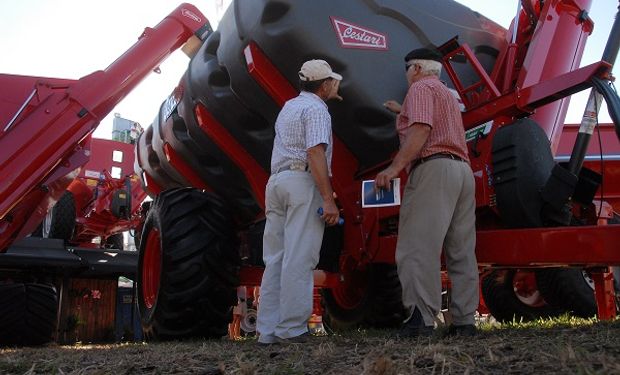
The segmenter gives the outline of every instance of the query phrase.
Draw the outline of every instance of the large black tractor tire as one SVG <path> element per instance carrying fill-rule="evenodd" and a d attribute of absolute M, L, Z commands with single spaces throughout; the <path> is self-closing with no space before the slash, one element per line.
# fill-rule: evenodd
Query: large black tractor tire
<path fill-rule="evenodd" d="M 74 195 L 67 190 L 50 210 L 38 228 L 33 234 L 38 237 L 61 239 L 68 241 L 72 238 L 76 221 L 76 209 Z"/>
<path fill-rule="evenodd" d="M 140 249 L 138 277 L 138 301 L 144 334 L 147 338 L 165 340 L 180 339 L 194 337 L 215 338 L 227 335 L 227 327 L 232 318 L 232 308 L 237 302 L 236 288 L 239 283 L 240 258 L 234 245 L 233 226 L 226 207 L 216 195 L 189 188 L 166 190 L 156 198 L 148 214 L 142 233 Z"/>
<path fill-rule="evenodd" d="M 44 344 L 52 341 L 57 322 L 57 294 L 54 287 L 46 284 L 28 283 L 11 283 L 9 284 L 0 284 L 0 346 L 35 346 Z"/>
<path fill-rule="evenodd" d="M 108 249 L 113 249 L 123 251 L 124 249 L 124 238 L 123 233 L 118 233 L 110 236 L 104 241 L 103 248 Z"/>
<path fill-rule="evenodd" d="M 345 280 L 341 287 L 323 290 L 324 321 L 332 330 L 343 330 L 355 328 L 361 326 L 376 328 L 387 328 L 398 327 L 406 317 L 405 310 L 402 304 L 402 290 L 395 266 L 388 264 L 373 264 L 365 271 L 360 271 L 345 276 Z"/>
<path fill-rule="evenodd" d="M 373 302 L 369 307 L 365 315 L 365 324 L 371 327 L 378 328 L 389 328 L 398 327 L 407 316 L 405 309 L 402 302 L 402 289 L 395 265 L 386 264 L 374 264 L 372 270 L 372 283 L 370 286 L 370 293 L 373 297 Z"/>
<path fill-rule="evenodd" d="M 574 315 L 579 317 L 588 318 L 596 316 L 597 312 L 597 306 L 593 288 L 586 278 L 588 277 L 582 269 L 568 268 L 551 268 L 536 270 L 536 278 L 539 289 L 546 301 L 562 308 Z"/>
<path fill-rule="evenodd" d="M 516 273 L 516 270 L 495 270 L 483 278 L 481 287 L 484 300 L 487 307 L 495 319 L 501 322 L 524 321 L 530 321 L 535 319 L 559 316 L 563 311 L 547 303 L 542 306 L 531 306 L 520 301 L 515 292 L 513 285 L 513 279 Z"/>
<path fill-rule="evenodd" d="M 492 153 L 494 177 L 494 185 L 497 198 L 497 205 L 502 220 L 507 226 L 517 228 L 542 227 L 551 223 L 556 224 L 566 218 L 563 211 L 554 211 L 542 200 L 541 192 L 545 187 L 555 165 L 546 134 L 536 122 L 527 117 L 498 130 L 494 139 Z M 592 290 L 581 275 L 581 270 L 559 269 L 548 269 L 537 272 L 536 281 L 540 292 L 547 303 L 563 311 L 570 311 L 579 316 L 592 316 L 596 310 Z M 508 290 L 497 292 L 502 287 L 489 280 L 487 287 L 498 297 Z M 511 313 L 505 306 L 496 306 L 504 313 Z M 524 310 L 525 316 L 530 316 L 531 311 Z M 518 305 L 508 304 L 516 309 Z"/>
<path fill-rule="evenodd" d="M 500 128 L 493 139 L 492 152 L 493 174 L 493 184 L 496 192 L 497 206 L 502 221 L 506 226 L 516 228 L 540 227 L 545 224 L 541 213 L 543 209 L 543 203 L 540 192 L 547 182 L 555 163 L 551 152 L 546 134 L 536 122 L 528 118 L 518 119 L 515 123 Z"/>

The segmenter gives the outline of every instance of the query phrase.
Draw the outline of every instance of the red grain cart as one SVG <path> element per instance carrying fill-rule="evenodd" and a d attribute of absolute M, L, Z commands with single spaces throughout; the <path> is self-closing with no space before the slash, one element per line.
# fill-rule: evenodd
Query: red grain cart
<path fill-rule="evenodd" d="M 262 235 L 264 224 L 264 195 L 274 134 L 273 125 L 281 105 L 297 94 L 297 69 L 307 58 L 324 58 L 345 78 L 340 87 L 344 102 L 329 103 L 334 133 L 333 182 L 345 225 L 326 229 L 314 285 L 321 288 L 325 317 L 333 324 L 387 326 L 397 325 L 403 316 L 399 282 L 394 268 L 394 251 L 397 237 L 398 208 L 361 209 L 360 181 L 373 178 L 399 148 L 392 115 L 381 106 L 386 99 L 404 97 L 407 88 L 402 75 L 402 57 L 414 47 L 434 45 L 444 53 L 444 78 L 460 95 L 465 105 L 464 122 L 477 189 L 477 255 L 481 270 L 482 290 L 487 306 L 499 320 L 531 318 L 569 312 L 587 316 L 597 313 L 594 293 L 582 271 L 595 281 L 599 317 L 615 315 L 609 265 L 620 264 L 615 245 L 620 238 L 620 226 L 612 225 L 614 214 L 609 205 L 601 201 L 600 178 L 582 168 L 590 126 L 572 147 L 567 167 L 555 162 L 569 95 L 593 86 L 604 95 L 613 118 L 618 120 L 617 96 L 609 90 L 610 72 L 618 47 L 618 26 L 613 31 L 604 60 L 579 69 L 580 56 L 595 22 L 588 17 L 589 0 L 523 0 L 512 26 L 507 30 L 454 1 L 402 1 L 398 2 L 259 0 L 249 2 L 233 1 L 216 31 L 209 36 L 190 63 L 186 75 L 160 109 L 157 120 L 144 132 L 137 144 L 138 170 L 147 191 L 154 199 L 145 224 L 140 248 L 139 301 L 144 330 L 151 337 L 223 336 L 237 300 L 237 286 L 259 286 L 262 269 Z M 611 162 L 603 168 L 607 185 Z"/>

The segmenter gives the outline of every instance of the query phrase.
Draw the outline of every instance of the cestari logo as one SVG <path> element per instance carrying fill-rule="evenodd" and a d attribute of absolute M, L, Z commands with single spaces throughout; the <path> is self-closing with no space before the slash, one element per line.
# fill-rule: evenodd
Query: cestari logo
<path fill-rule="evenodd" d="M 354 48 L 380 50 L 387 50 L 387 36 L 378 32 L 356 25 L 334 17 L 330 17 L 339 40 L 343 48 Z"/>
<path fill-rule="evenodd" d="M 182 11 L 182 15 L 195 21 L 200 23 L 201 22 L 201 18 L 199 17 L 193 12 L 187 9 L 183 8 Z"/>

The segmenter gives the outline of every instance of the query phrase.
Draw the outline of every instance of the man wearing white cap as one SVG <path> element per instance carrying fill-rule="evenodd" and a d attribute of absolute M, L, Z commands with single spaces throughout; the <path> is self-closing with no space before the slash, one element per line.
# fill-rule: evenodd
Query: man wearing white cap
<path fill-rule="evenodd" d="M 291 343 L 304 343 L 308 334 L 307 323 L 312 311 L 313 283 L 313 271 L 318 262 L 325 224 L 333 225 L 338 222 L 339 212 L 336 206 L 330 181 L 332 146 L 331 118 L 325 101 L 333 98 L 341 100 L 338 91 L 342 76 L 332 71 L 330 66 L 325 60 L 310 60 L 303 64 L 299 73 L 301 92 L 298 96 L 286 102 L 276 120 L 274 143 L 271 162 L 271 174 L 266 189 L 266 221 L 263 243 L 263 258 L 265 265 L 260 292 L 257 326 L 259 334 L 258 344 Z M 321 215 L 316 214 L 319 208 L 323 210 Z"/>

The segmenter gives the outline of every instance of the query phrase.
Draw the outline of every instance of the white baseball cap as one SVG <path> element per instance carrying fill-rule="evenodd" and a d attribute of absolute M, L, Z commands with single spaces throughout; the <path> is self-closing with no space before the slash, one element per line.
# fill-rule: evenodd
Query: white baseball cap
<path fill-rule="evenodd" d="M 307 61 L 302 65 L 301 69 L 298 74 L 300 79 L 307 82 L 311 81 L 315 81 L 322 80 L 328 78 L 332 78 L 341 81 L 343 77 L 337 73 L 333 72 L 331 66 L 327 62 L 323 60 L 316 59 Z"/>

